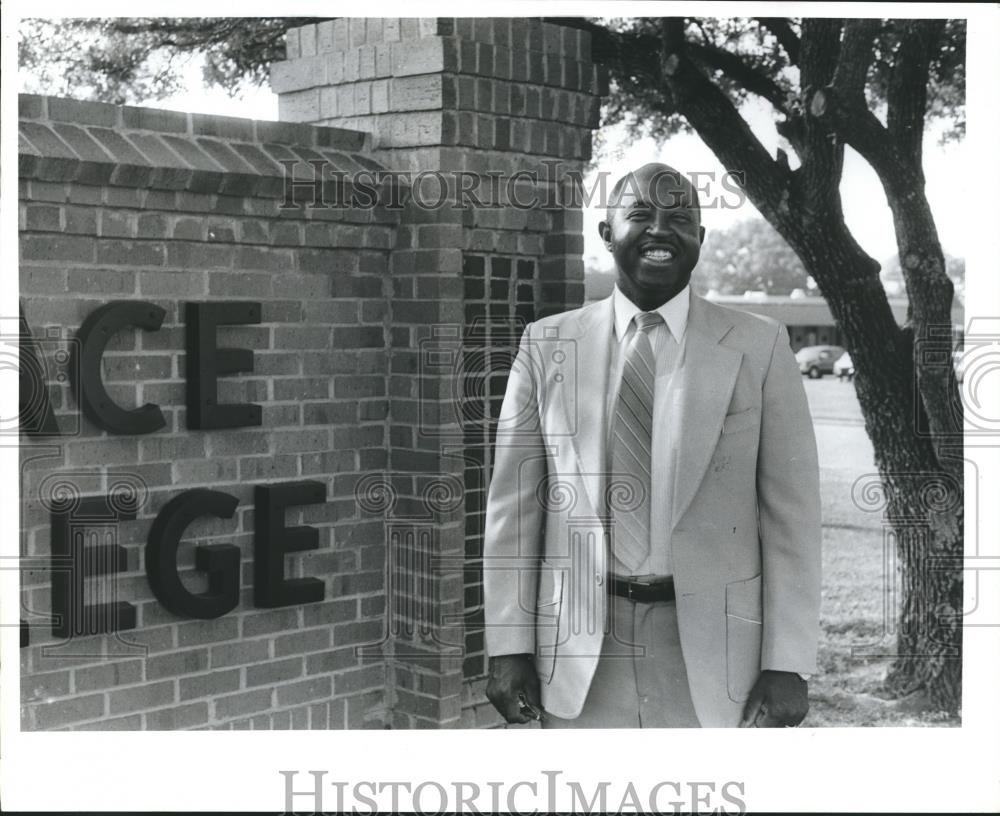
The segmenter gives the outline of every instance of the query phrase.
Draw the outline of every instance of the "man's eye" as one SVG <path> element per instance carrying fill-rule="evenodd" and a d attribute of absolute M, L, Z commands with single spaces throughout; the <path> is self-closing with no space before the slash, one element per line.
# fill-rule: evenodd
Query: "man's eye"
<path fill-rule="evenodd" d="M 649 214 L 647 210 L 634 210 L 629 212 L 628 218 L 632 220 L 638 220 L 646 218 Z"/>

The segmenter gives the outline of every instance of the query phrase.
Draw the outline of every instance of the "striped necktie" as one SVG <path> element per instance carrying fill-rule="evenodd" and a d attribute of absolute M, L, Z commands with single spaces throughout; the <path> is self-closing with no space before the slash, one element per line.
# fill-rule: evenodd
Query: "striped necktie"
<path fill-rule="evenodd" d="M 647 558 L 650 547 L 651 440 L 655 374 L 655 361 L 648 333 L 663 319 L 657 312 L 640 312 L 635 316 L 636 330 L 626 350 L 619 394 L 614 415 L 609 495 L 618 495 L 619 500 L 610 502 L 612 511 L 612 539 L 615 556 L 633 573 Z M 629 486 L 615 490 L 616 483 Z M 620 500 L 625 493 L 629 498 Z"/>

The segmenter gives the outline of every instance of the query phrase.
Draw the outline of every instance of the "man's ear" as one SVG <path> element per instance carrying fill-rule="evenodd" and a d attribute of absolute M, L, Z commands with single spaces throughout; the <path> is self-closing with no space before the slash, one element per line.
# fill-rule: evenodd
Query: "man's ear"
<path fill-rule="evenodd" d="M 699 226 L 699 245 L 703 244 L 706 232 L 704 226 Z"/>
<path fill-rule="evenodd" d="M 606 221 L 601 221 L 598 225 L 598 231 L 605 246 L 609 252 L 612 251 L 611 235 L 612 233 L 611 225 Z"/>

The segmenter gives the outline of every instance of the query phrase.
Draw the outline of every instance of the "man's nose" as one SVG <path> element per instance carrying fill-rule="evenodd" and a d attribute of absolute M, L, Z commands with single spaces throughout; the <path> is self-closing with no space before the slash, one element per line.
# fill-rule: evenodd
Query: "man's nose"
<path fill-rule="evenodd" d="M 659 213 L 650 220 L 647 230 L 651 236 L 665 236 L 671 234 L 671 225 L 668 214 Z"/>

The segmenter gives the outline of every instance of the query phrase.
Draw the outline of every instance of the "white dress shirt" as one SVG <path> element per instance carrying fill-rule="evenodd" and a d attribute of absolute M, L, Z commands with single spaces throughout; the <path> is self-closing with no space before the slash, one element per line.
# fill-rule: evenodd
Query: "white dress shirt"
<path fill-rule="evenodd" d="M 678 294 L 655 310 L 664 320 L 648 332 L 656 364 L 656 374 L 653 413 L 655 417 L 662 401 L 669 400 L 675 373 L 683 362 L 684 345 L 690 301 L 690 286 L 685 286 Z M 611 462 L 611 447 L 613 443 L 613 424 L 624 362 L 624 353 L 636 330 L 634 316 L 643 311 L 628 299 L 616 285 L 613 294 L 614 327 L 611 337 L 611 374 L 606 416 L 607 463 Z M 654 530 L 648 560 L 638 568 L 635 574 L 670 575 L 672 571 L 669 543 L 664 530 Z M 657 483 L 657 457 L 670 455 L 669 442 L 666 435 L 667 429 L 654 425 L 652 432 L 652 501 L 668 503 L 665 497 L 672 496 L 672 485 Z M 630 571 L 614 559 L 614 572 L 626 576 Z"/>

